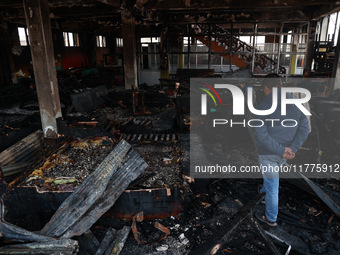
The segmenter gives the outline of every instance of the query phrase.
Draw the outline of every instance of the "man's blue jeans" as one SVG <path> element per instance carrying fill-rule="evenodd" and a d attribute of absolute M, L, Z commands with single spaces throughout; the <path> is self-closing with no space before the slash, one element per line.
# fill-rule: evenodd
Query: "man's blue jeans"
<path fill-rule="evenodd" d="M 278 206 L 279 184 L 279 172 L 280 166 L 284 164 L 286 161 L 282 156 L 276 155 L 259 155 L 259 161 L 263 177 L 263 187 L 259 193 L 266 192 L 265 200 L 266 204 L 265 211 L 265 216 L 269 221 L 276 222 L 278 213 Z"/>

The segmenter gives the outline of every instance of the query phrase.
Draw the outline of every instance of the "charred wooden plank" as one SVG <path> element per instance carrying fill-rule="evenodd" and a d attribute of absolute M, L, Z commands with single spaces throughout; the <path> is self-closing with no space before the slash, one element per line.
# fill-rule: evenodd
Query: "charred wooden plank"
<path fill-rule="evenodd" d="M 74 240 L 68 239 L 63 239 L 59 240 L 56 240 L 48 242 L 37 242 L 25 244 L 10 245 L 6 246 L 0 248 L 0 254 L 9 255 L 13 254 L 14 255 L 31 255 L 36 254 L 53 255 L 57 254 L 70 255 L 77 254 L 78 250 L 78 242 Z"/>
<path fill-rule="evenodd" d="M 116 230 L 111 228 L 109 228 L 106 233 L 98 249 L 95 254 L 96 255 L 104 255 L 107 250 L 109 247 L 112 242 L 113 244 L 113 241 L 116 235 Z"/>
<path fill-rule="evenodd" d="M 311 180 L 304 176 L 303 174 L 299 173 L 312 190 L 329 208 L 331 210 L 339 217 L 340 217 L 340 205 L 336 202 L 323 190 L 316 184 Z"/>
<path fill-rule="evenodd" d="M 2 172 L 4 176 L 5 177 L 21 172 L 26 170 L 31 166 L 32 166 L 34 162 L 32 161 L 28 161 L 26 162 L 22 162 L 9 165 L 1 167 L 0 165 L 0 167 Z"/>
<path fill-rule="evenodd" d="M 0 232 L 2 233 L 3 237 L 9 240 L 17 241 L 21 242 L 30 241 L 34 241 L 41 242 L 54 240 L 54 238 L 36 234 L 27 230 L 21 228 L 10 223 L 1 221 L 0 224 Z"/>
<path fill-rule="evenodd" d="M 1 199 L 0 204 L 0 232 L 5 239 L 22 242 L 29 241 L 43 242 L 56 240 L 55 239 L 50 237 L 39 235 L 24 229 L 12 224 L 5 221 L 4 218 L 4 214 L 5 210 L 3 201 Z"/>
<path fill-rule="evenodd" d="M 114 173 L 109 182 L 104 192 L 97 201 L 94 202 L 89 210 L 84 213 L 73 225 L 69 227 L 62 237 L 65 238 L 70 238 L 76 235 L 80 235 L 94 224 L 104 213 L 110 209 L 120 196 L 126 189 L 130 183 L 134 180 L 146 169 L 147 165 L 145 161 L 141 158 L 135 150 L 131 150 L 127 155 L 124 161 L 123 166 Z"/>
<path fill-rule="evenodd" d="M 0 164 L 5 165 L 12 162 L 16 160 L 16 156 L 20 156 L 22 152 L 28 149 L 35 148 L 42 146 L 43 142 L 42 138 L 42 132 L 40 131 L 36 131 L 18 142 L 7 149 L 0 153 Z"/>
<path fill-rule="evenodd" d="M 124 157 L 130 148 L 131 147 L 126 141 L 122 140 L 87 179 L 79 186 L 77 188 L 61 205 L 48 223 L 44 227 L 40 233 L 48 236 L 59 237 L 65 234 L 75 223 L 81 219 L 84 215 L 103 194 L 109 183 L 111 178 L 119 167 Z M 81 230 L 79 235 L 84 233 L 88 228 Z"/>
<path fill-rule="evenodd" d="M 114 242 L 112 242 L 108 248 L 105 253 L 105 255 L 119 255 L 124 246 L 131 229 L 130 227 L 126 226 L 121 229 L 122 230 L 117 231 L 117 234 L 115 239 Z"/>
<path fill-rule="evenodd" d="M 248 216 L 250 225 L 251 225 L 257 230 L 260 235 L 260 236 L 265 242 L 270 253 L 276 255 L 280 255 L 280 253 L 276 246 L 275 245 L 272 240 L 267 237 L 264 231 L 257 221 L 254 219 L 252 215 L 250 215 Z"/>
<path fill-rule="evenodd" d="M 87 230 L 85 233 L 77 238 L 79 245 L 80 250 L 79 252 L 84 255 L 94 255 L 100 245 L 99 241 L 97 239 L 94 235 L 90 230 Z"/>
<path fill-rule="evenodd" d="M 137 134 L 134 134 L 132 137 L 131 141 L 135 141 L 137 137 Z"/>

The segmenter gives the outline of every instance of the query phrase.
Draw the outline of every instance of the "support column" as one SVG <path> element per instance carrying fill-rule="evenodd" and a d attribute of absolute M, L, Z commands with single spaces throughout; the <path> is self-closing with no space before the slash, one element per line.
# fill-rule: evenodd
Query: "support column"
<path fill-rule="evenodd" d="M 183 37 L 178 37 L 178 49 L 175 50 L 182 53 L 183 54 L 178 54 L 178 69 L 183 69 L 184 67 L 184 53 L 183 55 L 184 49 L 184 44 Z"/>
<path fill-rule="evenodd" d="M 52 37 L 47 0 L 23 0 L 26 21 L 29 33 L 30 45 L 31 52 L 33 63 L 33 67 L 38 98 L 43 132 L 45 138 L 51 138 L 56 139 L 58 135 L 56 118 L 61 117 L 62 116 L 61 111 L 58 87 L 54 55 Z"/>
<path fill-rule="evenodd" d="M 87 33 L 86 32 L 85 38 L 86 36 L 86 42 L 85 47 L 87 55 L 89 59 L 90 68 L 91 67 L 96 67 L 98 66 L 96 48 L 96 34 L 95 34 L 93 29 L 91 29 L 91 31 Z"/>
<path fill-rule="evenodd" d="M 8 86 L 15 82 L 15 72 L 13 58 L 11 50 L 11 43 L 10 45 L 11 39 L 10 41 L 11 36 L 9 32 L 8 25 L 9 24 L 4 24 L 0 29 L 0 35 L 2 39 L 0 42 L 0 87 L 3 86 Z"/>
<path fill-rule="evenodd" d="M 308 41 L 306 54 L 304 64 L 304 77 L 309 77 L 311 70 L 313 57 L 314 49 L 314 42 L 316 27 L 317 22 L 315 21 L 310 21 L 309 27 L 308 30 Z"/>
<path fill-rule="evenodd" d="M 123 47 L 124 69 L 125 89 L 131 89 L 138 86 L 137 73 L 137 58 L 136 43 L 135 22 L 135 18 L 129 17 L 122 13 L 122 30 L 123 42 L 124 46 Z"/>
<path fill-rule="evenodd" d="M 169 61 L 168 48 L 169 50 L 168 43 L 168 28 L 166 28 L 162 31 L 161 35 L 160 50 L 160 71 L 161 69 L 160 77 L 163 79 L 168 79 L 169 77 Z"/>
<path fill-rule="evenodd" d="M 291 55 L 290 66 L 290 74 L 293 75 L 295 74 L 295 72 L 297 61 L 297 50 L 299 46 L 299 35 L 295 34 L 293 37 L 293 45 L 292 50 L 293 54 Z M 301 29 L 295 29 L 294 32 L 297 33 L 301 33 Z"/>

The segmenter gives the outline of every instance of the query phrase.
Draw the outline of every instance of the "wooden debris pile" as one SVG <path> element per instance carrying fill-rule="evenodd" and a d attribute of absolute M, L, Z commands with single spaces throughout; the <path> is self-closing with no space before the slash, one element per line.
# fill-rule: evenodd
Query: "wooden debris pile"
<path fill-rule="evenodd" d="M 5 239 L 16 242 L 34 242 L 22 244 L 7 245 L 0 248 L 0 254 L 54 254 L 57 252 L 64 254 L 77 254 L 78 250 L 78 242 L 70 238 L 83 235 L 104 213 L 110 209 L 119 197 L 133 180 L 137 178 L 145 169 L 148 165 L 126 141 L 122 140 L 104 160 L 100 164 L 76 189 L 60 206 L 53 216 L 40 232 L 39 235 L 23 229 L 6 222 L 2 219 L 0 223 L 0 231 Z M 117 241 L 111 241 L 109 246 L 102 243 L 98 248 L 97 254 L 118 254 L 122 248 L 129 232 L 125 227 L 110 238 Z M 112 253 L 114 249 L 117 253 Z"/>

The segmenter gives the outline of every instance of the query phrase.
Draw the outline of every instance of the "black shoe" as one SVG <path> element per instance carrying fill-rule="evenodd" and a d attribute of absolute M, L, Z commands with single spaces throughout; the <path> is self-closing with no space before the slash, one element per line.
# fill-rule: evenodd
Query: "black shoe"
<path fill-rule="evenodd" d="M 261 218 L 261 220 L 267 224 L 268 225 L 272 227 L 278 226 L 277 225 L 277 223 L 275 222 L 270 221 L 267 219 L 265 215 L 264 214 Z"/>
<path fill-rule="evenodd" d="M 273 227 L 277 226 L 277 223 L 275 222 L 269 221 L 264 214 L 264 211 L 262 210 L 256 210 L 254 214 L 255 214 L 255 216 L 257 219 L 258 220 L 261 222 L 265 223 L 270 226 Z"/>

